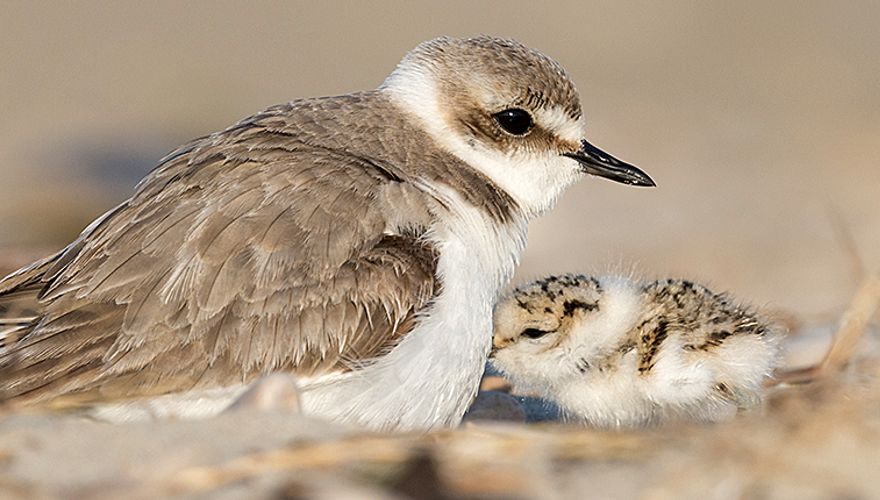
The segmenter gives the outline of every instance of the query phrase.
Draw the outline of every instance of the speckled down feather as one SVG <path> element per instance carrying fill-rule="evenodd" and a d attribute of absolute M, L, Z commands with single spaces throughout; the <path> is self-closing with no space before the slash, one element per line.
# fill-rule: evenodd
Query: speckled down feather
<path fill-rule="evenodd" d="M 762 400 L 763 384 L 776 364 L 782 328 L 753 307 L 740 304 L 726 294 L 717 294 L 700 285 L 686 280 L 670 279 L 644 283 L 618 276 L 598 278 L 581 275 L 552 276 L 520 286 L 496 307 L 494 365 L 519 385 L 559 404 L 571 417 L 601 426 L 612 427 L 657 423 L 684 417 L 701 420 L 719 420 L 742 408 L 752 407 Z"/>

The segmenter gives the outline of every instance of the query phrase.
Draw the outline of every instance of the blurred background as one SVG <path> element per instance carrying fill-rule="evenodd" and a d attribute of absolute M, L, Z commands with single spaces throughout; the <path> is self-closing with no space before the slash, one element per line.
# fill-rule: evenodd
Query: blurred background
<path fill-rule="evenodd" d="M 555 210 L 534 224 L 518 280 L 553 272 L 632 272 L 647 276 L 686 276 L 763 304 L 804 315 L 826 315 L 842 311 L 864 273 L 878 268 L 880 253 L 880 2 L 700 2 L 428 2 L 25 2 L 1 0 L 0 19 L 0 273 L 61 248 L 94 218 L 128 196 L 136 183 L 167 152 L 191 138 L 215 131 L 270 105 L 302 97 L 345 93 L 377 86 L 411 47 L 437 35 L 493 34 L 516 38 L 560 61 L 579 86 L 593 143 L 647 170 L 659 184 L 655 190 L 635 189 L 592 178 L 567 191 Z"/>

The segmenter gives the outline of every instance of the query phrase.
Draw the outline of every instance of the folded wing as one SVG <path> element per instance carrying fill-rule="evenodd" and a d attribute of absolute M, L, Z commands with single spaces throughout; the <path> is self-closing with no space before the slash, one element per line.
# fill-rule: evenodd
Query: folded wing
<path fill-rule="evenodd" d="M 94 223 L 68 249 L 0 281 L 0 397 L 8 402 L 66 407 L 243 383 L 270 371 L 285 370 L 306 376 L 355 369 L 394 345 L 415 323 L 417 314 L 437 292 L 435 249 L 420 237 L 419 223 L 401 229 L 400 221 L 389 222 L 386 189 L 407 190 L 406 181 L 368 159 L 278 136 L 253 120 L 194 142 L 171 154 L 143 181 L 133 197 Z"/>

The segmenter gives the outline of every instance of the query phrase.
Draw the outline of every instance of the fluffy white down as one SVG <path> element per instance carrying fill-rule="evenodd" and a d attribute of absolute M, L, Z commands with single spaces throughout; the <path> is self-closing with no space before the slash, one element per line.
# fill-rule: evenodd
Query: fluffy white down
<path fill-rule="evenodd" d="M 607 277 L 600 280 L 604 291 L 600 304 L 601 313 L 593 315 L 576 325 L 565 340 L 559 341 L 556 334 L 546 336 L 536 341 L 518 342 L 496 352 L 494 364 L 517 383 L 517 387 L 526 387 L 535 392 L 555 395 L 564 385 L 583 379 L 577 367 L 580 359 L 593 360 L 609 350 L 613 350 L 633 327 L 643 309 L 642 298 L 635 284 L 624 278 Z"/>
<path fill-rule="evenodd" d="M 684 350 L 681 334 L 669 335 L 662 345 L 653 368 L 646 374 L 638 373 L 638 353 L 634 350 L 624 355 L 612 370 L 589 369 L 583 374 L 578 368 L 581 359 L 593 363 L 617 347 L 651 304 L 646 303 L 637 283 L 619 277 L 599 279 L 604 290 L 597 313 L 585 317 L 563 340 L 547 336 L 536 342 L 517 342 L 500 350 L 493 361 L 516 385 L 557 403 L 569 417 L 595 426 L 612 428 L 644 425 L 682 418 L 703 421 L 718 421 L 734 416 L 739 403 L 747 406 L 759 403 L 763 380 L 771 373 L 777 357 L 779 336 L 777 331 L 769 331 L 763 336 L 748 335 L 729 337 L 724 344 L 712 351 L 695 352 Z M 717 383 L 724 383 L 733 393 L 735 402 L 718 397 Z"/>

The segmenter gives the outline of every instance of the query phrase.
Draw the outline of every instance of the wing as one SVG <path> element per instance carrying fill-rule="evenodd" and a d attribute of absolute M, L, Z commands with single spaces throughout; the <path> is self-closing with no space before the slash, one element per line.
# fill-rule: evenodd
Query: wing
<path fill-rule="evenodd" d="M 50 403 L 61 407 L 242 383 L 277 369 L 308 375 L 352 369 L 387 350 L 409 330 L 438 287 L 435 277 L 436 251 L 418 235 L 430 222 L 427 201 L 400 177 L 372 160 L 299 142 L 293 138 L 272 133 L 256 119 L 197 141 L 173 153 L 139 185 L 135 196 L 94 223 L 68 249 L 0 281 L 0 365 L 0 397 L 15 404 Z M 399 213 L 412 214 L 400 221 Z"/>

